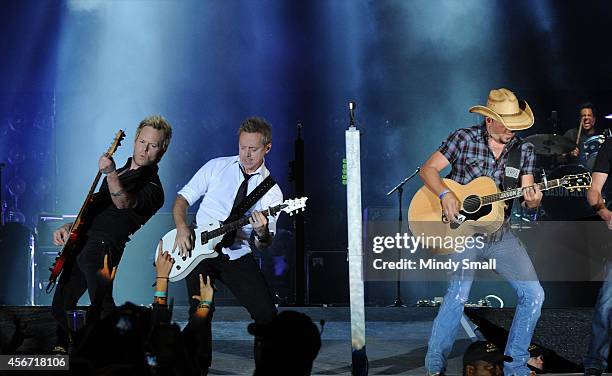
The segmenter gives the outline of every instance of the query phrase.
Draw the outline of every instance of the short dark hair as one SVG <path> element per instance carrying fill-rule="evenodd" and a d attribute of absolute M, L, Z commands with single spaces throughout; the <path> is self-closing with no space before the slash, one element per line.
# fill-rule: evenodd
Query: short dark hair
<path fill-rule="evenodd" d="M 579 108 L 579 114 L 580 114 L 582 110 L 588 108 L 592 110 L 594 118 L 595 116 L 596 118 L 597 114 L 596 109 L 593 103 L 589 102 L 584 102 L 586 103 L 582 103 Z"/>
<path fill-rule="evenodd" d="M 271 126 L 265 119 L 258 117 L 249 117 L 241 124 L 238 131 L 239 136 L 242 132 L 251 133 L 259 133 L 263 136 L 262 141 L 262 145 L 267 145 L 272 142 L 272 131 Z"/>

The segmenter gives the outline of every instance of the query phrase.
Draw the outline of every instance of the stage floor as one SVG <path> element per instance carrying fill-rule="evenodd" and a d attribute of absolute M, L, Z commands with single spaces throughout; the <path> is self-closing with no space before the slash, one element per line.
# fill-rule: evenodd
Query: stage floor
<path fill-rule="evenodd" d="M 433 319 L 438 309 L 433 308 L 383 308 L 367 307 L 366 312 L 366 346 L 370 369 L 369 375 L 425 375 L 424 360 Z M 215 375 L 251 375 L 254 368 L 252 336 L 247 333 L 247 326 L 250 321 L 248 313 L 242 307 L 217 307 L 213 324 L 214 351 L 212 367 L 209 373 Z M 280 310 L 292 309 L 309 315 L 320 329 L 320 320 L 325 320 L 322 338 L 322 347 L 314 363 L 313 375 L 350 375 L 351 365 L 351 343 L 349 310 L 345 307 L 307 307 L 287 308 L 281 307 Z M 462 358 L 463 352 L 470 342 L 465 332 L 460 329 L 448 366 L 448 374 L 461 374 Z M 176 307 L 174 316 L 177 322 L 184 325 L 187 319 L 186 307 Z"/>
<path fill-rule="evenodd" d="M 393 308 L 383 307 L 366 307 L 366 345 L 370 368 L 369 375 L 425 375 L 424 359 L 433 320 L 438 308 L 424 307 Z M 251 320 L 247 311 L 243 307 L 217 306 L 213 323 L 213 342 L 214 352 L 210 375 L 252 375 L 254 369 L 253 350 L 253 337 L 247 333 L 247 327 Z M 322 338 L 322 347 L 314 364 L 313 375 L 351 375 L 350 317 L 348 307 L 282 307 L 278 310 L 294 310 L 308 314 L 319 328 L 321 320 L 325 320 Z M 586 347 L 586 341 L 592 309 L 544 309 L 534 337 L 535 342 L 553 344 L 560 341 L 569 348 L 558 350 L 578 365 Z M 4 344 L 14 327 L 14 317 L 18 317 L 26 327 L 27 338 L 17 352 L 23 354 L 43 354 L 55 344 L 55 324 L 51 317 L 50 307 L 0 307 L 0 335 Z M 463 352 L 471 342 L 465 330 L 460 328 L 448 364 L 447 375 L 461 375 Z M 173 320 L 183 327 L 188 318 L 188 306 L 175 306 Z M 503 326 L 509 326 L 513 310 L 489 310 Z"/>

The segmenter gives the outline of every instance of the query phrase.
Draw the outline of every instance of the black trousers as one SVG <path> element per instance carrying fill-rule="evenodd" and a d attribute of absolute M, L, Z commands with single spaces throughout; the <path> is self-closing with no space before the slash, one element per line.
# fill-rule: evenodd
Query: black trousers
<path fill-rule="evenodd" d="M 87 291 L 91 302 L 96 302 L 101 305 L 101 315 L 103 316 L 113 311 L 116 307 L 112 295 L 112 286 L 100 280 L 97 273 L 104 266 L 104 255 L 109 254 L 108 262 L 111 269 L 118 264 L 122 254 L 122 250 L 118 250 L 103 239 L 94 239 L 90 238 L 85 243 L 75 259 L 67 260 L 54 293 L 52 304 L 52 313 L 58 324 L 57 332 L 59 345 L 67 346 L 68 342 L 67 311 L 75 308 L 82 295 Z"/>
<path fill-rule="evenodd" d="M 210 276 L 211 282 L 218 279 L 229 288 L 241 305 L 247 309 L 256 324 L 268 324 L 273 320 L 277 313 L 273 298 L 263 275 L 253 257 L 250 253 L 235 260 L 230 260 L 220 257 L 203 260 L 186 278 L 187 291 L 190 302 L 190 316 L 194 313 L 197 308 L 199 301 L 190 298 L 195 295 L 200 295 L 199 282 L 200 273 L 206 282 L 206 276 Z M 203 323 L 191 318 L 185 330 L 187 345 L 199 369 L 206 369 L 210 367 L 212 358 L 212 343 L 211 322 L 213 315 L 212 310 Z M 259 340 L 255 338 L 255 359 L 258 359 L 258 348 Z"/>

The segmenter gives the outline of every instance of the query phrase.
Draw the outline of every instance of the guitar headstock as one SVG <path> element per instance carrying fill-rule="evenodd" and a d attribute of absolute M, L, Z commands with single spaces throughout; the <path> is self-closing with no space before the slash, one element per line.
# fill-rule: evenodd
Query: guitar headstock
<path fill-rule="evenodd" d="M 297 212 L 305 210 L 306 204 L 308 197 L 300 197 L 302 198 L 291 199 L 285 200 L 280 206 L 282 211 L 289 214 L 290 215 L 292 215 Z"/>
<path fill-rule="evenodd" d="M 112 143 L 106 153 L 109 158 L 111 158 L 117 149 L 121 144 L 121 142 L 125 137 L 125 133 L 124 131 L 120 129 L 116 134 Z"/>
<path fill-rule="evenodd" d="M 567 189 L 571 192 L 575 190 L 579 191 L 583 188 L 590 188 L 592 179 L 589 172 L 585 172 L 587 173 L 583 173 L 571 175 L 566 175 L 561 178 L 560 177 L 561 185 L 562 186 Z"/>

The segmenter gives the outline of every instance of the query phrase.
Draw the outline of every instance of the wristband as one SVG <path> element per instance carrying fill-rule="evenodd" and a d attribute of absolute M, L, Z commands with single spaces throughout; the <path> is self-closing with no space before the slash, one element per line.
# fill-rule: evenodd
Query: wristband
<path fill-rule="evenodd" d="M 212 305 L 212 302 L 206 301 L 200 301 L 199 306 L 198 304 L 198 309 L 205 308 L 211 309 Z"/>
<path fill-rule="evenodd" d="M 600 210 L 605 208 L 605 205 L 602 203 L 596 203 L 598 204 L 591 205 L 592 210 L 596 213 L 598 213 Z"/>
<path fill-rule="evenodd" d="M 451 192 L 449 189 L 446 189 L 442 191 L 438 196 L 438 197 L 441 201 L 445 195 Z"/>
<path fill-rule="evenodd" d="M 154 296 L 157 297 L 162 298 L 166 298 L 168 295 L 166 291 L 155 291 Z"/>

